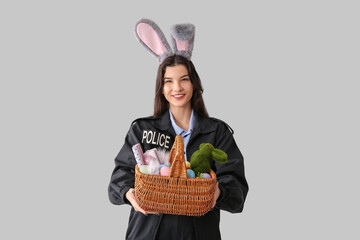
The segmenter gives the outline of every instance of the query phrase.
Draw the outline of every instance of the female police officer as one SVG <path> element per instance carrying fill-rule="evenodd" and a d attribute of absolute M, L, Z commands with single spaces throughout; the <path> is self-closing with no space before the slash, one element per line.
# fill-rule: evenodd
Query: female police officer
<path fill-rule="evenodd" d="M 233 213 L 237 213 L 242 211 L 248 190 L 248 185 L 245 179 L 243 157 L 235 142 L 232 129 L 223 121 L 209 117 L 202 96 L 202 84 L 194 66 L 188 55 L 184 54 L 179 50 L 181 46 L 176 49 L 175 54 L 157 52 L 157 48 L 146 42 L 147 36 L 137 28 L 137 33 L 139 40 L 159 56 L 160 64 L 157 75 L 154 108 L 154 116 L 137 119 L 132 123 L 126 136 L 124 144 L 115 160 L 115 166 L 108 189 L 110 201 L 115 205 L 128 204 L 132 206 L 126 235 L 126 239 L 221 239 L 219 226 L 220 218 L 220 209 Z M 218 183 L 213 200 L 213 209 L 204 215 L 199 217 L 163 214 L 149 213 L 139 207 L 134 196 L 134 176 L 136 161 L 132 151 L 132 146 L 140 142 L 144 151 L 154 148 L 161 148 L 170 150 L 174 142 L 176 135 L 182 135 L 184 139 L 184 147 L 185 159 L 190 160 L 192 153 L 196 151 L 201 143 L 211 143 L 214 147 L 225 151 L 228 155 L 228 164 L 219 164 L 214 161 L 210 160 L 211 169 L 216 173 Z M 162 43 L 166 43 L 160 30 L 155 23 L 147 19 L 142 19 L 136 23 L 139 27 L 143 23 L 150 25 L 158 35 Z M 172 33 L 173 38 L 177 38 L 176 33 Z M 193 34 L 189 41 L 193 41 Z"/>

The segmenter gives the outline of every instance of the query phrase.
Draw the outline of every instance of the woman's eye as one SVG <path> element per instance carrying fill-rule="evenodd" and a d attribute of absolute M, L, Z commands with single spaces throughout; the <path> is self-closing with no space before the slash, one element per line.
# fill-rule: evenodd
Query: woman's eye
<path fill-rule="evenodd" d="M 188 81 L 190 79 L 187 78 L 185 78 L 181 80 L 185 81 Z"/>
<path fill-rule="evenodd" d="M 171 80 L 166 80 L 163 82 L 167 83 L 171 83 Z"/>

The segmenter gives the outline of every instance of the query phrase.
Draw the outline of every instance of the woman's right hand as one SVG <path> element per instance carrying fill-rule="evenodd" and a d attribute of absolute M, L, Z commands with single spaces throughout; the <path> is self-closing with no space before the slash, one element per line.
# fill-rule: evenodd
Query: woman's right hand
<path fill-rule="evenodd" d="M 135 211 L 138 211 L 144 214 L 145 215 L 149 214 L 143 209 L 139 206 L 135 199 L 135 190 L 134 188 L 130 188 L 128 192 L 127 192 L 125 196 L 126 196 L 126 197 L 133 207 Z"/>

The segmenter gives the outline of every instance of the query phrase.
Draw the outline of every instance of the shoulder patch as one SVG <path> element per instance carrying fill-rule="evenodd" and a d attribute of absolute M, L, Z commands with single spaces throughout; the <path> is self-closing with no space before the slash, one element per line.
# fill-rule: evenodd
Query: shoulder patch
<path fill-rule="evenodd" d="M 212 117 L 210 117 L 210 119 L 223 123 L 226 125 L 231 133 L 234 134 L 234 130 L 225 122 L 222 120 Z"/>

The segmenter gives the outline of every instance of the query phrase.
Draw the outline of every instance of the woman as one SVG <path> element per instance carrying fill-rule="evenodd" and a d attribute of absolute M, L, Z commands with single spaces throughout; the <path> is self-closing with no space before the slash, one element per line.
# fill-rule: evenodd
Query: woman
<path fill-rule="evenodd" d="M 156 83 L 156 92 L 153 117 L 143 118 L 134 121 L 126 137 L 124 145 L 115 160 L 116 167 L 113 172 L 109 188 L 109 197 L 111 202 L 118 205 L 126 203 L 132 205 L 126 239 L 221 239 L 219 227 L 220 215 L 220 209 L 235 213 L 242 211 L 248 188 L 244 173 L 243 157 L 235 142 L 231 128 L 225 123 L 220 120 L 209 117 L 204 104 L 202 96 L 203 91 L 200 79 L 192 62 L 179 55 L 173 55 L 165 59 L 159 67 Z M 139 207 L 134 198 L 134 170 L 136 163 L 131 147 L 140 142 L 144 151 L 154 148 L 161 148 L 170 149 L 177 134 L 184 136 L 184 148 L 185 156 L 189 161 L 193 152 L 199 149 L 200 143 L 211 143 L 214 147 L 225 151 L 228 155 L 228 164 L 219 164 L 210 160 L 212 170 L 216 173 L 218 184 L 214 198 L 214 208 L 202 217 L 195 217 L 161 214 L 150 214 Z M 164 141 L 156 141 L 160 138 Z"/>

